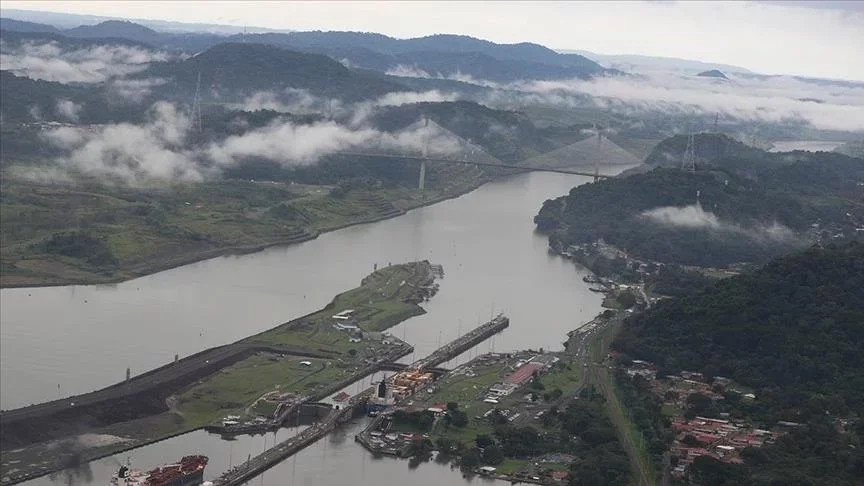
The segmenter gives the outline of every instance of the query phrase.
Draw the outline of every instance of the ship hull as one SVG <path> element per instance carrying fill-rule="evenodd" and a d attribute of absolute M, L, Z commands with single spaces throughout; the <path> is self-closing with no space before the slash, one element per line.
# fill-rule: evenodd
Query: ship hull
<path fill-rule="evenodd" d="M 204 472 L 202 468 L 202 470 L 190 474 L 184 477 L 177 478 L 171 481 L 164 483 L 159 486 L 200 486 L 203 482 L 203 476 Z"/>

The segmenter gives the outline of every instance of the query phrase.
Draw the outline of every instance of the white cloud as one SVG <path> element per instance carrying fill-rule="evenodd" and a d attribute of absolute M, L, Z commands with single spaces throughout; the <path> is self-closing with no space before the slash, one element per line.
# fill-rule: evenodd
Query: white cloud
<path fill-rule="evenodd" d="M 667 73 L 653 73 L 640 76 L 606 77 L 589 80 L 525 81 L 507 86 L 508 90 L 489 93 L 486 98 L 492 103 L 515 99 L 525 103 L 541 103 L 583 107 L 588 103 L 622 114 L 652 111 L 679 114 L 721 114 L 734 119 L 773 122 L 807 122 L 815 128 L 852 131 L 864 131 L 864 83 L 844 85 L 822 85 L 790 77 L 745 77 L 731 74 L 729 81 Z"/>
<path fill-rule="evenodd" d="M 376 110 L 383 107 L 390 107 L 423 102 L 446 102 L 458 100 L 460 96 L 454 93 L 431 90 L 423 92 L 413 92 L 409 91 L 388 93 L 373 101 L 364 101 L 351 104 L 346 104 L 335 98 L 319 97 L 306 90 L 293 88 L 288 88 L 280 92 L 270 91 L 256 92 L 234 107 L 247 111 L 270 110 L 295 114 L 324 114 L 332 118 L 347 120 L 349 125 L 353 127 L 361 127 Z"/>
<path fill-rule="evenodd" d="M 82 105 L 66 99 L 62 99 L 57 101 L 56 109 L 57 113 L 61 116 L 72 122 L 77 122 L 79 118 L 79 113 L 82 108 Z"/>
<path fill-rule="evenodd" d="M 122 77 L 145 70 L 150 62 L 167 61 L 173 57 L 167 53 L 120 45 L 102 45 L 79 49 L 64 50 L 60 44 L 54 41 L 42 42 L 28 41 L 15 45 L 0 40 L 0 67 L 21 76 L 63 83 L 100 83 L 113 78 Z"/>
<path fill-rule="evenodd" d="M 116 79 L 110 80 L 107 86 L 110 93 L 127 101 L 135 103 L 139 103 L 150 94 L 155 87 L 163 85 L 168 82 L 162 78 L 155 77 L 151 78 L 131 79 Z"/>
<path fill-rule="evenodd" d="M 643 212 L 642 216 L 658 225 L 695 229 L 705 229 L 713 231 L 737 233 L 760 241 L 773 242 L 788 242 L 796 239 L 795 233 L 787 227 L 776 222 L 768 224 L 757 224 L 747 228 L 730 222 L 722 221 L 712 212 L 704 210 L 700 204 L 681 207 L 670 206 L 654 208 Z"/>
<path fill-rule="evenodd" d="M 61 128 L 47 133 L 46 138 L 56 146 L 68 150 L 67 154 L 58 160 L 60 167 L 99 176 L 112 176 L 128 183 L 150 178 L 198 181 L 205 177 L 207 170 L 195 162 L 194 155 L 182 148 L 191 125 L 189 118 L 169 103 L 161 102 L 154 105 L 150 110 L 148 122 L 142 125 L 123 123 L 104 126 L 92 133 L 83 129 Z"/>
<path fill-rule="evenodd" d="M 415 66 L 409 66 L 401 64 L 387 70 L 385 74 L 389 75 L 402 77 L 423 78 L 430 78 L 434 77 L 427 72 Z"/>
<path fill-rule="evenodd" d="M 76 171 L 98 176 L 108 176 L 130 184 L 137 184 L 149 179 L 195 181 L 218 177 L 221 170 L 253 157 L 266 158 L 287 166 L 315 163 L 328 154 L 343 151 L 373 151 L 377 153 L 420 154 L 427 143 L 440 156 L 461 150 L 461 143 L 455 136 L 433 124 L 427 127 L 416 124 L 396 133 L 388 133 L 368 128 L 355 128 L 330 121 L 301 125 L 279 119 L 264 127 L 201 146 L 188 145 L 192 125 L 189 116 L 168 102 L 158 102 L 151 107 L 146 123 L 138 125 L 126 123 L 106 125 L 92 131 L 81 128 L 62 127 L 46 132 L 45 139 L 65 152 L 57 161 L 61 170 Z"/>
<path fill-rule="evenodd" d="M 661 207 L 643 212 L 643 216 L 656 223 L 667 226 L 673 226 L 689 228 L 694 228 L 723 229 L 728 226 L 721 223 L 717 216 L 710 212 L 704 211 L 700 205 L 692 205 L 683 207 Z"/>

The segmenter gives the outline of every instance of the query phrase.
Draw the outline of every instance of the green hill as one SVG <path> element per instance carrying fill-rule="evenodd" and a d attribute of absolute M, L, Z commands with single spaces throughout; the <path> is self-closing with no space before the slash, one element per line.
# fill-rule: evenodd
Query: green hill
<path fill-rule="evenodd" d="M 858 485 L 864 475 L 864 421 L 864 334 L 864 244 L 852 242 L 841 245 L 816 248 L 773 261 L 755 273 L 722 280 L 705 291 L 682 299 L 664 301 L 642 314 L 629 317 L 612 347 L 632 357 L 657 363 L 662 374 L 683 370 L 730 378 L 752 389 L 757 398 L 751 405 L 739 405 L 745 413 L 767 428 L 780 419 L 809 425 L 778 440 L 776 444 L 759 450 L 743 449 L 744 466 L 725 466 L 709 461 L 696 466 L 701 480 L 692 484 L 786 485 Z M 838 419 L 852 418 L 852 424 L 844 434 L 838 425 Z"/>
<path fill-rule="evenodd" d="M 749 176 L 757 174 L 764 170 L 785 162 L 772 154 L 757 148 L 749 146 L 723 134 L 699 133 L 694 135 L 693 142 L 697 168 L 716 167 L 734 171 L 740 175 Z M 670 167 L 677 168 L 681 167 L 688 144 L 688 135 L 675 135 L 664 140 L 657 144 L 645 160 L 645 164 L 654 167 Z"/>
<path fill-rule="evenodd" d="M 512 111 L 496 110 L 474 102 L 465 101 L 453 102 L 429 102 L 410 104 L 381 109 L 372 118 L 373 123 L 382 130 L 397 131 L 416 123 L 425 116 L 434 122 L 465 140 L 480 146 L 489 154 L 505 162 L 517 162 L 532 156 L 555 149 L 560 145 L 544 136 L 524 114 Z"/>
<path fill-rule="evenodd" d="M 268 45 L 227 43 L 218 45 L 185 60 L 155 64 L 137 77 L 159 77 L 172 80 L 160 90 L 166 95 L 184 97 L 187 101 L 195 89 L 200 74 L 205 101 L 215 97 L 240 97 L 264 90 L 279 90 L 290 87 L 308 90 L 314 94 L 338 98 L 348 101 L 377 98 L 389 92 L 405 90 L 401 85 L 375 77 L 352 71 L 333 59 L 323 55 L 296 52 Z"/>
<path fill-rule="evenodd" d="M 785 158 L 783 163 L 765 162 L 758 178 L 752 179 L 734 175 L 732 161 L 746 168 L 760 164 L 757 159 L 730 158 L 718 160 L 727 170 L 703 170 L 691 173 L 676 169 L 658 168 L 648 172 L 577 187 L 564 197 L 546 201 L 535 219 L 539 230 L 549 232 L 551 246 L 561 249 L 602 239 L 634 256 L 666 263 L 706 266 L 727 265 L 738 262 L 761 262 L 795 248 L 818 236 L 818 230 L 836 234 L 855 235 L 864 222 L 864 160 L 831 153 L 811 153 L 801 152 Z M 779 232 L 775 223 L 792 230 Z M 700 206 L 695 205 L 698 191 Z M 736 172 L 753 173 L 743 169 Z"/>

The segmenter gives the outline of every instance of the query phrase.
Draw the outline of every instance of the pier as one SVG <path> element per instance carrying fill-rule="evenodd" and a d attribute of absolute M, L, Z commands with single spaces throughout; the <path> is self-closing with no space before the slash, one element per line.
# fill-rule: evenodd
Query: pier
<path fill-rule="evenodd" d="M 351 397 L 345 405 L 334 407 L 323 420 L 309 427 L 299 434 L 280 443 L 248 461 L 229 470 L 213 481 L 214 486 L 233 486 L 243 484 L 313 443 L 331 431 L 341 423 L 351 419 L 355 412 L 362 413 L 366 407 L 359 407 L 366 404 L 378 388 L 373 385 L 357 395 Z M 431 372 L 437 366 L 448 361 L 509 326 L 509 318 L 500 314 L 493 319 L 440 348 L 428 356 L 406 367 L 406 371 L 422 372 Z"/>
<path fill-rule="evenodd" d="M 406 345 L 395 350 L 379 361 L 359 370 L 347 377 L 335 382 L 311 396 L 305 397 L 293 403 L 284 405 L 279 407 L 272 418 L 263 422 L 254 422 L 232 425 L 211 425 L 203 427 L 207 432 L 219 434 L 228 437 L 238 435 L 264 433 L 268 431 L 279 429 L 293 415 L 299 412 L 304 405 L 314 403 L 327 397 L 373 373 L 382 369 L 386 369 L 397 360 L 413 352 L 413 346 Z"/>
<path fill-rule="evenodd" d="M 374 387 L 370 387 L 359 394 L 352 397 L 345 406 L 333 408 L 329 414 L 321 421 L 304 430 L 297 435 L 286 440 L 241 464 L 230 469 L 213 481 L 214 486 L 233 486 L 243 484 L 313 443 L 334 429 L 340 424 L 352 418 L 356 407 L 364 403 L 374 393 Z"/>
<path fill-rule="evenodd" d="M 449 361 L 457 356 L 490 337 L 500 332 L 509 326 L 509 319 L 501 313 L 490 321 L 474 329 L 435 351 L 427 357 L 417 361 L 409 367 L 418 371 L 426 370 L 431 371 L 431 369 Z"/>

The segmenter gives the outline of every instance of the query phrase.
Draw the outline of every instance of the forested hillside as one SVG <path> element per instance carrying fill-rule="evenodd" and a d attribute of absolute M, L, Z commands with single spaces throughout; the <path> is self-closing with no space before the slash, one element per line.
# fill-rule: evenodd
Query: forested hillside
<path fill-rule="evenodd" d="M 199 73 L 208 93 L 215 92 L 225 96 L 249 95 L 262 90 L 278 90 L 290 87 L 307 90 L 313 93 L 351 101 L 378 97 L 389 92 L 403 90 L 399 84 L 349 70 L 338 62 L 324 55 L 297 52 L 270 45 L 227 43 L 215 46 L 202 53 L 181 61 L 154 64 L 139 76 L 171 79 L 163 91 L 168 92 L 194 93 Z"/>
<path fill-rule="evenodd" d="M 796 152 L 791 154 L 772 154 L 744 146 L 724 137 L 715 140 L 727 143 L 726 151 L 737 156 L 715 159 L 695 172 L 660 167 L 645 173 L 610 179 L 574 188 L 567 196 L 545 202 L 535 220 L 539 230 L 549 232 L 552 246 L 560 249 L 601 239 L 638 257 L 666 263 L 706 266 L 726 265 L 737 262 L 762 262 L 819 238 L 858 234 L 857 228 L 864 227 L 864 159 L 829 153 Z M 648 160 L 661 161 L 674 145 L 675 138 L 662 142 Z"/>
<path fill-rule="evenodd" d="M 524 114 L 517 112 L 492 109 L 477 103 L 466 101 L 417 103 L 382 109 L 372 117 L 372 122 L 382 130 L 397 131 L 415 123 L 425 117 L 457 135 L 463 139 L 481 147 L 489 154 L 503 161 L 510 162 L 517 162 L 533 155 L 553 150 L 561 145 L 544 137 Z"/>
<path fill-rule="evenodd" d="M 814 248 L 773 261 L 755 273 L 722 280 L 699 294 L 658 303 L 654 309 L 629 318 L 612 346 L 626 355 L 656 363 L 662 375 L 684 370 L 732 379 L 755 391 L 756 401 L 736 406 L 767 428 L 779 420 L 808 424 L 769 447 L 743 451 L 744 466 L 723 465 L 708 461 L 696 463 L 692 478 L 694 484 L 801 484 L 858 485 L 864 476 L 864 449 L 861 442 L 864 432 L 864 378 L 864 256 L 864 244 L 853 242 Z"/>

